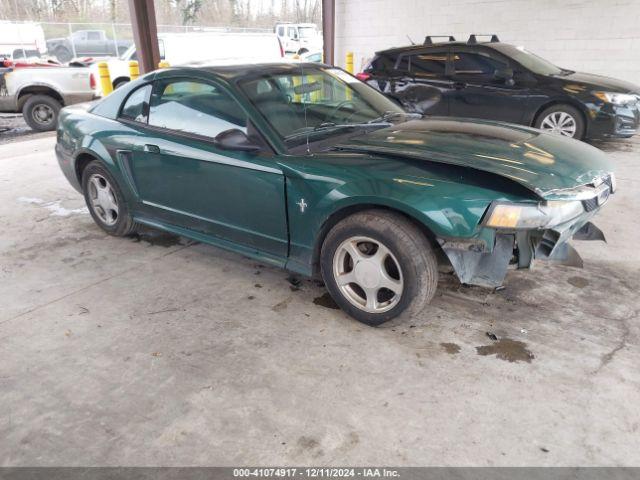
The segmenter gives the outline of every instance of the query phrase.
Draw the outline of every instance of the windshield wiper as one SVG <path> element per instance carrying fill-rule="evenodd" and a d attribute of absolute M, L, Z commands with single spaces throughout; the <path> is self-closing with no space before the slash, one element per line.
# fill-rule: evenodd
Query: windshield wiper
<path fill-rule="evenodd" d="M 369 122 L 363 123 L 358 123 L 338 124 L 334 122 L 322 122 L 322 123 L 309 130 L 309 129 L 297 133 L 291 134 L 285 137 L 285 140 L 290 140 L 307 135 L 312 136 L 321 133 L 326 133 L 337 130 L 348 129 L 366 129 L 380 127 L 387 127 L 391 124 L 388 122 L 379 122 L 373 123 Z"/>
<path fill-rule="evenodd" d="M 393 111 L 386 111 L 379 117 L 369 121 L 368 123 L 372 124 L 380 122 L 388 122 L 396 117 L 402 116 L 406 118 L 419 119 L 423 117 L 423 115 L 418 113 L 414 113 Z"/>

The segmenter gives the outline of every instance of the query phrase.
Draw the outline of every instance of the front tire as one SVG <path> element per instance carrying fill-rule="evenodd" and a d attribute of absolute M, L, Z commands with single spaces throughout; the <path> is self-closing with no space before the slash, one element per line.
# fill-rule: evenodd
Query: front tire
<path fill-rule="evenodd" d="M 569 105 L 560 104 L 551 106 L 545 109 L 538 115 L 534 126 L 541 130 L 580 140 L 584 137 L 585 129 L 585 123 L 582 114 L 575 108 Z"/>
<path fill-rule="evenodd" d="M 98 161 L 94 160 L 87 165 L 82 174 L 82 188 L 86 203 L 90 213 L 96 224 L 107 233 L 114 236 L 125 236 L 133 234 L 137 228 L 130 213 L 121 190 L 114 178 L 104 166 Z"/>
<path fill-rule="evenodd" d="M 437 286 L 438 270 L 436 257 L 427 238 L 412 222 L 398 214 L 381 210 L 372 210 L 354 214 L 341 221 L 328 234 L 321 249 L 321 270 L 324 281 L 331 296 L 344 311 L 357 320 L 371 326 L 377 326 L 402 314 L 413 315 L 419 313 L 433 298 Z"/>
<path fill-rule="evenodd" d="M 41 132 L 56 130 L 58 115 L 62 105 L 55 99 L 47 95 L 32 95 L 25 101 L 22 111 L 24 120 L 33 130 Z"/>

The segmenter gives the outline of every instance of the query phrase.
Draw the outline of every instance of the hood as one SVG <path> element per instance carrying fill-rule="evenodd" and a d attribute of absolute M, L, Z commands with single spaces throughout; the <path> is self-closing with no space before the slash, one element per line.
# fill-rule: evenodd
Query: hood
<path fill-rule="evenodd" d="M 566 81 L 569 83 L 583 83 L 604 91 L 611 91 L 621 93 L 629 93 L 640 94 L 640 86 L 636 85 L 632 83 L 604 76 L 579 72 L 575 72 L 565 76 L 559 76 L 555 77 Z"/>
<path fill-rule="evenodd" d="M 613 170 L 605 153 L 583 142 L 539 131 L 531 128 L 495 122 L 464 119 L 440 118 L 434 117 L 426 120 L 416 120 L 403 123 L 352 138 L 336 147 L 340 149 L 396 156 L 414 160 L 461 166 L 491 173 L 512 179 L 542 197 L 556 190 L 571 188 L 590 183 L 596 178 L 609 174 Z"/>

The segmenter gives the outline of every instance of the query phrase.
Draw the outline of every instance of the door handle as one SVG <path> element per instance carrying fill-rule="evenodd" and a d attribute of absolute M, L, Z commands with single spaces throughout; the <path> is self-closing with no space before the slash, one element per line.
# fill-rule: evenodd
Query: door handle
<path fill-rule="evenodd" d="M 160 153 L 160 149 L 159 146 L 151 144 L 145 144 L 143 148 L 143 151 L 149 153 L 153 153 L 158 154 Z"/>
<path fill-rule="evenodd" d="M 454 82 L 453 86 L 456 90 L 460 90 L 466 88 L 467 84 L 463 82 Z"/>

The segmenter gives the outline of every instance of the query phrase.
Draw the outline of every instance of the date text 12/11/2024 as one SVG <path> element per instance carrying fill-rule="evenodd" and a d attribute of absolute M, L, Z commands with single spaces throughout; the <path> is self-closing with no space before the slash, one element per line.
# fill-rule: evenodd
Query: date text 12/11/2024
<path fill-rule="evenodd" d="M 367 478 L 398 478 L 399 474 L 398 470 L 385 468 L 331 468 L 327 467 L 319 468 L 308 467 L 304 468 L 285 467 L 281 468 L 241 468 L 233 470 L 233 478 L 251 477 L 264 478 Z"/>

